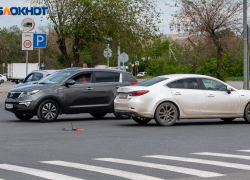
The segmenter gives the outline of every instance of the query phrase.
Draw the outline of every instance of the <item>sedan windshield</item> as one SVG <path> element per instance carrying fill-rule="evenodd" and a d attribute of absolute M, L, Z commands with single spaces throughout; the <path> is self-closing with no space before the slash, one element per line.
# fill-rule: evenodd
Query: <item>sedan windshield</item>
<path fill-rule="evenodd" d="M 144 81 L 138 84 L 138 86 L 151 86 L 165 80 L 169 78 L 160 77 L 156 77 L 151 79 L 150 79 L 146 81 Z"/>
<path fill-rule="evenodd" d="M 58 83 L 62 82 L 62 81 L 76 71 L 71 70 L 69 71 L 60 72 L 52 74 L 49 76 L 40 81 L 39 84 L 45 84 Z"/>

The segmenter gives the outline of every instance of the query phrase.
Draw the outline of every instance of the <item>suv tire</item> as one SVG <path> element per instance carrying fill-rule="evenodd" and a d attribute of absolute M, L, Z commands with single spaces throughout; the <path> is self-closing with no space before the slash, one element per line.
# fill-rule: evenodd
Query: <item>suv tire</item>
<path fill-rule="evenodd" d="M 40 121 L 45 122 L 51 122 L 56 121 L 57 118 L 59 114 L 59 108 L 58 104 L 53 100 L 49 99 L 48 100 L 44 100 L 39 106 L 37 112 L 37 116 Z"/>
<path fill-rule="evenodd" d="M 14 114 L 19 120 L 26 121 L 30 120 L 33 116 L 33 115 L 17 114 L 16 113 Z"/>

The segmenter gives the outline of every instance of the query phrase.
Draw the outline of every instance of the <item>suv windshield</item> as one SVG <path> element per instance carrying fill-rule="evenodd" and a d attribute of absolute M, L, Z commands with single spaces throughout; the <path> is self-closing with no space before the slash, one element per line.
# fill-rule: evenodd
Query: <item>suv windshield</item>
<path fill-rule="evenodd" d="M 72 70 L 71 71 L 67 71 L 55 73 L 49 76 L 48 76 L 38 83 L 41 84 L 47 84 L 54 83 L 58 83 L 62 82 L 62 81 L 76 71 Z"/>
<path fill-rule="evenodd" d="M 160 82 L 169 78 L 160 77 L 156 77 L 151 79 L 150 79 L 146 81 L 139 83 L 138 86 L 150 86 Z"/>

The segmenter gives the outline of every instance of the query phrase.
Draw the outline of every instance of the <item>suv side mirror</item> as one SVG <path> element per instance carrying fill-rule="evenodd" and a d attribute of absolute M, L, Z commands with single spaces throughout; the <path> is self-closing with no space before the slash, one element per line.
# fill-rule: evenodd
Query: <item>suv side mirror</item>
<path fill-rule="evenodd" d="M 74 85 L 75 83 L 76 82 L 72 79 L 68 79 L 70 80 L 67 80 L 65 84 L 66 86 L 70 85 Z"/>
<path fill-rule="evenodd" d="M 21 80 L 19 81 L 23 83 L 24 81 L 25 80 Z"/>
<path fill-rule="evenodd" d="M 229 86 L 227 86 L 227 93 L 230 94 L 231 94 L 232 88 Z"/>

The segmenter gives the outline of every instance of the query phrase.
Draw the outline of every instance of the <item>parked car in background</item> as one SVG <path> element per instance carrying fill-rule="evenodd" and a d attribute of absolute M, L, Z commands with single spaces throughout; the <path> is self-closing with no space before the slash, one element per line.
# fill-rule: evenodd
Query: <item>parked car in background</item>
<path fill-rule="evenodd" d="M 3 83 L 7 82 L 7 80 L 6 76 L 5 76 L 1 74 L 0 75 L 0 79 L 1 83 Z"/>
<path fill-rule="evenodd" d="M 145 72 L 140 72 L 136 75 L 139 76 L 143 76 L 147 73 Z"/>
<path fill-rule="evenodd" d="M 68 114 L 89 113 L 96 118 L 101 118 L 108 113 L 114 113 L 114 101 L 119 87 L 133 85 L 139 83 L 132 74 L 120 70 L 91 68 L 83 68 L 79 69 L 68 69 L 57 72 L 43 79 L 36 84 L 32 84 L 11 89 L 8 93 L 5 102 L 5 110 L 9 111 L 15 114 L 16 117 L 21 120 L 30 120 L 35 114 L 40 121 L 47 122 L 56 121 L 59 114 Z M 121 114 L 116 115 L 117 118 L 130 118 L 131 116 L 125 115 Z"/>
<path fill-rule="evenodd" d="M 7 73 L 4 73 L 3 76 L 5 76 L 8 82 L 8 80 Z"/>
<path fill-rule="evenodd" d="M 43 78 L 47 76 L 56 72 L 61 71 L 59 70 L 35 70 L 33 71 L 29 74 L 26 76 L 24 80 L 21 80 L 19 84 L 15 85 L 15 87 L 18 87 L 31 84 L 35 84 L 36 83 Z"/>
<path fill-rule="evenodd" d="M 232 121 L 236 118 L 244 118 L 247 123 L 250 123 L 250 90 L 238 90 L 223 82 L 215 78 L 203 75 L 185 74 L 175 74 L 171 75 L 159 76 L 143 82 L 135 86 L 122 87 L 118 89 L 118 95 L 115 99 L 114 103 L 115 107 L 115 112 L 125 114 L 131 115 L 134 121 L 140 124 L 145 124 L 154 119 L 158 125 L 166 126 L 173 125 L 177 119 L 187 118 L 219 118 L 224 121 Z"/>

